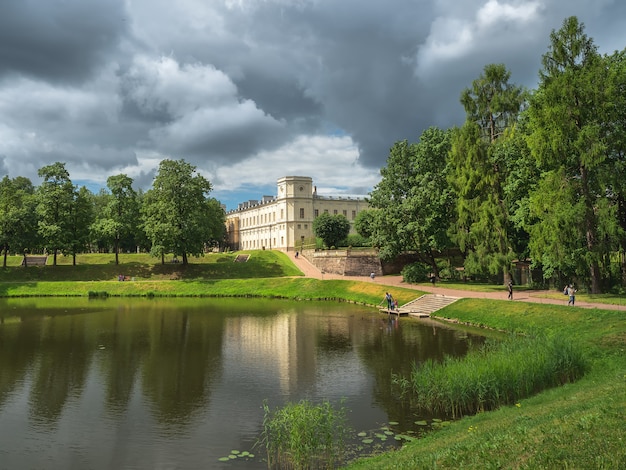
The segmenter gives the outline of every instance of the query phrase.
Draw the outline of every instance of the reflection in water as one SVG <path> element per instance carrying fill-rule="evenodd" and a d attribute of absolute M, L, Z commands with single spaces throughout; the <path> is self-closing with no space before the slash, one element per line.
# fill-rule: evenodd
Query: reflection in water
<path fill-rule="evenodd" d="M 251 450 L 262 426 L 262 402 L 266 399 L 272 408 L 305 398 L 315 401 L 346 399 L 352 426 L 359 431 L 373 429 L 388 421 L 397 421 L 402 431 L 410 428 L 416 417 L 410 407 L 392 393 L 391 374 L 409 375 L 413 363 L 467 352 L 468 334 L 411 319 L 382 316 L 372 309 L 346 304 L 224 299 L 106 300 L 0 300 L 0 461 L 9 468 L 211 468 L 219 467 L 218 459 L 234 449 Z M 265 468 L 259 457 L 255 461 L 242 463 L 242 468 Z M 227 468 L 237 468 L 234 461 Z"/>

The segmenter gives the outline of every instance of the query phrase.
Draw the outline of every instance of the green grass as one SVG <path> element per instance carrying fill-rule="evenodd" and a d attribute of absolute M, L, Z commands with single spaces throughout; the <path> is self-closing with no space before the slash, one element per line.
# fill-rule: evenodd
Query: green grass
<path fill-rule="evenodd" d="M 42 267 L 34 266 L 25 268 L 20 266 L 22 257 L 18 256 L 9 257 L 6 268 L 0 268 L 0 282 L 61 281 L 110 281 L 117 280 L 119 274 L 139 280 L 199 280 L 264 278 L 292 276 L 302 276 L 303 274 L 291 261 L 286 254 L 276 251 L 260 251 L 229 253 L 213 253 L 200 257 L 190 257 L 188 265 L 184 266 L 180 263 L 172 263 L 172 256 L 166 257 L 166 264 L 161 264 L 160 258 L 154 258 L 147 254 L 119 254 L 120 265 L 115 265 L 114 254 L 82 254 L 77 256 L 77 266 L 72 266 L 72 257 L 57 256 L 57 266 L 51 266 L 52 258 L 48 258 L 48 265 Z M 251 254 L 248 262 L 235 262 L 236 254 Z"/>
<path fill-rule="evenodd" d="M 409 379 L 399 377 L 395 380 L 400 386 L 403 395 L 413 406 L 429 415 L 459 417 L 496 409 L 511 404 L 545 389 L 573 382 L 583 376 L 588 364 L 581 348 L 560 337 L 547 337 L 543 335 L 523 336 L 512 335 L 502 340 L 489 340 L 480 348 L 472 350 L 464 357 L 448 357 L 441 363 L 430 360 L 414 366 Z"/>

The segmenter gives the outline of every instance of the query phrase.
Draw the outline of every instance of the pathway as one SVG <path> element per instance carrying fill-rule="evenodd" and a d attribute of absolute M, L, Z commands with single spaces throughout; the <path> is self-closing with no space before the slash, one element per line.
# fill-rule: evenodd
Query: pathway
<path fill-rule="evenodd" d="M 345 276 L 329 273 L 323 273 L 319 270 L 303 256 L 295 257 L 295 253 L 290 251 L 289 255 L 296 266 L 308 277 L 327 280 L 332 279 L 355 280 L 375 283 L 391 287 L 399 287 L 418 290 L 425 292 L 461 298 L 476 298 L 506 300 L 508 295 L 507 289 L 503 286 L 502 292 L 481 292 L 466 290 L 451 289 L 429 284 L 420 284 L 416 285 L 405 283 L 400 275 L 390 275 L 376 278 L 372 281 L 368 276 Z M 514 301 L 518 301 L 562 305 L 567 305 L 568 297 L 564 296 L 562 300 L 541 297 L 547 292 L 540 290 L 526 290 L 524 291 L 514 291 Z M 577 301 L 575 307 L 588 308 L 598 308 L 612 310 L 626 310 L 626 305 L 614 305 Z"/>

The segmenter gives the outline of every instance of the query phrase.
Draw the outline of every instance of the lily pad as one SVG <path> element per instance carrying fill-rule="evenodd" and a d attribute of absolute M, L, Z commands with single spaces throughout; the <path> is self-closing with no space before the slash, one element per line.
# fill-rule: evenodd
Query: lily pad
<path fill-rule="evenodd" d="M 373 439 L 369 438 L 365 439 L 364 440 L 363 438 L 362 443 L 366 444 L 370 444 L 373 443 Z"/>
<path fill-rule="evenodd" d="M 421 421 L 415 421 L 415 424 L 421 426 L 426 426 L 428 425 L 427 421 L 423 420 L 419 420 Z"/>
<path fill-rule="evenodd" d="M 367 433 L 365 432 L 359 432 L 358 435 L 358 437 L 363 437 L 367 436 Z"/>

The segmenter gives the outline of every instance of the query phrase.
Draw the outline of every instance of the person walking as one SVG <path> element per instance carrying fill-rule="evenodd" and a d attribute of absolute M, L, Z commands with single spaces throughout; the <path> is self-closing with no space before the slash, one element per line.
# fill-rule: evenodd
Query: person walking
<path fill-rule="evenodd" d="M 513 284 L 511 279 L 508 284 L 508 300 L 513 300 Z"/>
<path fill-rule="evenodd" d="M 566 290 L 567 291 L 568 299 L 568 305 L 574 306 L 575 304 L 575 294 L 577 291 L 572 284 L 569 284 Z"/>

